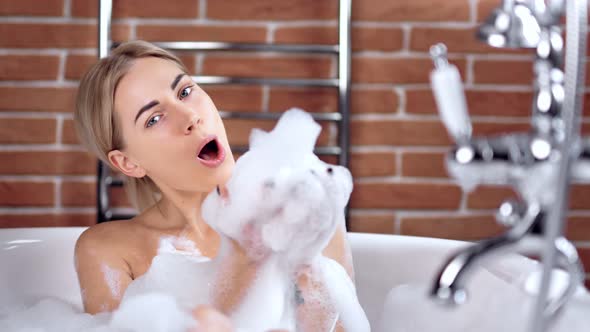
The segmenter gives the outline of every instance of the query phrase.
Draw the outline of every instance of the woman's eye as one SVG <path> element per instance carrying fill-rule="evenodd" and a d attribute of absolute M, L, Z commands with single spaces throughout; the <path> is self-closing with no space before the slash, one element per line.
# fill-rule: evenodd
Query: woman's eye
<path fill-rule="evenodd" d="M 148 121 L 147 125 L 146 123 L 146 128 L 148 128 L 155 124 L 159 121 L 160 115 L 158 115 L 153 117 Z M 157 121 L 154 121 L 155 120 Z"/>
<path fill-rule="evenodd" d="M 183 99 L 189 96 L 192 91 L 192 86 L 189 86 L 181 90 L 179 97 L 181 99 Z"/>

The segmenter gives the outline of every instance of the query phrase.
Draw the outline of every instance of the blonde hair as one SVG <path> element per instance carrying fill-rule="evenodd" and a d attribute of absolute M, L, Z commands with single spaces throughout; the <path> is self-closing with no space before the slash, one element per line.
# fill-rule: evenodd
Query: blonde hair
<path fill-rule="evenodd" d="M 122 44 L 113 50 L 109 56 L 101 59 L 89 69 L 80 82 L 77 95 L 74 117 L 75 129 L 80 140 L 84 146 L 112 169 L 114 169 L 108 159 L 108 153 L 113 150 L 126 148 L 120 125 L 114 111 L 114 97 L 118 84 L 128 71 L 136 58 L 155 57 L 175 62 L 187 75 L 188 71 L 180 59 L 171 53 L 152 44 L 144 41 L 131 41 Z M 126 193 L 132 205 L 141 212 L 155 204 L 161 196 L 161 192 L 153 180 L 147 176 L 140 178 L 124 176 Z"/>

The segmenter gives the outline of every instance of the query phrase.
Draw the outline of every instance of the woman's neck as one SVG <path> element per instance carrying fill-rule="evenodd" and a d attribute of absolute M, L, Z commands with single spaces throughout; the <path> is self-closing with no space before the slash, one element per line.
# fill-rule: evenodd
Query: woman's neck
<path fill-rule="evenodd" d="M 157 203 L 157 207 L 165 220 L 163 224 L 170 228 L 179 229 L 183 232 L 188 231 L 193 232 L 200 237 L 206 236 L 211 230 L 210 226 L 203 221 L 201 214 L 201 206 L 207 194 L 200 192 L 165 191 L 162 196 L 162 199 Z"/>

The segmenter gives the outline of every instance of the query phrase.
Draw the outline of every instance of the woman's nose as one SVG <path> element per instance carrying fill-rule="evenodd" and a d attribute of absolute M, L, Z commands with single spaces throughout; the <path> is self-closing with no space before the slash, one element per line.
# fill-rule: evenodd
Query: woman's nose
<path fill-rule="evenodd" d="M 186 108 L 181 111 L 184 113 L 185 124 L 184 127 L 184 132 L 185 134 L 189 134 L 193 131 L 201 124 L 202 120 L 200 115 L 196 112 L 187 108 Z"/>
<path fill-rule="evenodd" d="M 189 121 L 186 127 L 185 133 L 188 134 L 189 134 L 194 130 L 195 130 L 197 126 L 199 126 L 201 122 L 201 118 L 196 114 L 192 114 L 194 115 L 191 117 L 189 117 Z"/>

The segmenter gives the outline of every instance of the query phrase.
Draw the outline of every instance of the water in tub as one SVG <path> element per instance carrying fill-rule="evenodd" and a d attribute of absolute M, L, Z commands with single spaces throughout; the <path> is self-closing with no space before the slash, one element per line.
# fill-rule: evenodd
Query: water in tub
<path fill-rule="evenodd" d="M 292 110 L 285 113 L 272 132 L 254 131 L 251 137 L 249 152 L 239 159 L 231 179 L 222 191 L 215 190 L 206 199 L 203 208 L 203 218 L 222 235 L 238 241 L 252 258 L 264 260 L 264 264 L 240 305 L 230 315 L 236 326 L 257 332 L 273 328 L 285 328 L 295 331 L 296 304 L 299 300 L 293 286 L 295 273 L 306 273 L 310 280 L 324 284 L 305 298 L 320 304 L 332 318 L 325 325 L 308 327 L 313 331 L 330 331 L 339 319 L 346 331 L 370 331 L 369 324 L 356 296 L 355 287 L 344 268 L 336 262 L 320 254 L 337 228 L 343 226 L 343 211 L 352 190 L 352 177 L 346 168 L 324 164 L 312 152 L 321 127 L 311 119 L 310 115 L 299 110 Z M 189 313 L 197 304 L 208 303 L 211 292 L 221 291 L 218 286 L 223 283 L 216 273 L 222 268 L 222 259 L 208 260 L 182 238 L 161 238 L 158 254 L 147 272 L 129 285 L 117 310 L 93 315 L 83 313 L 81 309 L 59 299 L 45 298 L 25 306 L 0 300 L 0 331 L 184 331 L 199 325 Z M 107 279 L 113 271 L 105 267 L 102 272 Z M 118 292 L 118 285 L 113 283 L 112 292 Z M 303 270 L 298 268 L 303 265 L 308 267 Z"/>

